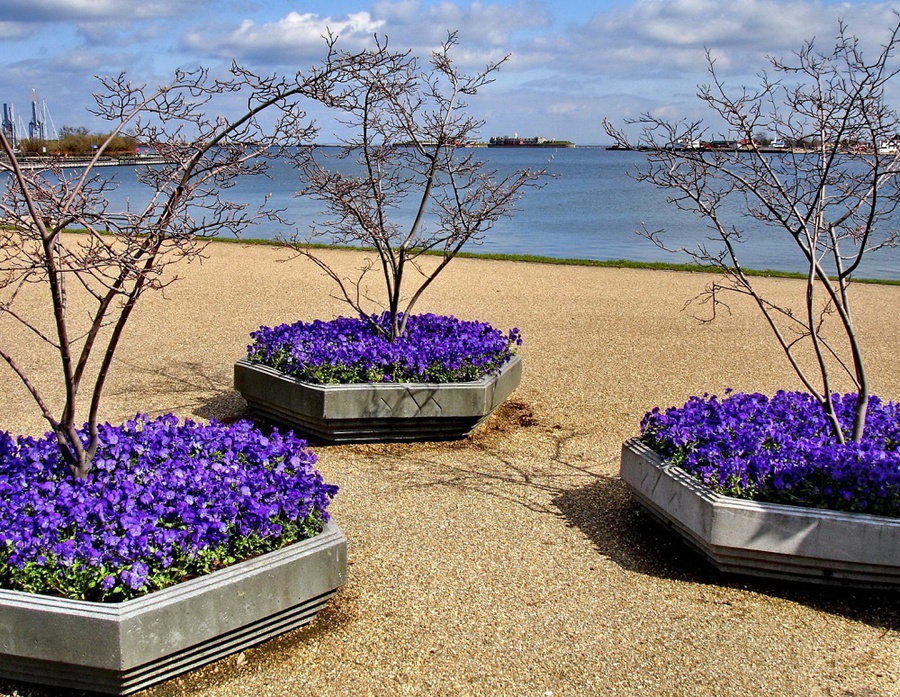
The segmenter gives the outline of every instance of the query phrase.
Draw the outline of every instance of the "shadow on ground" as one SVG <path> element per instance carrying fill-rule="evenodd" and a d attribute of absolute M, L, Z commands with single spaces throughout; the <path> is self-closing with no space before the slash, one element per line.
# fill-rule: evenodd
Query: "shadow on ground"
<path fill-rule="evenodd" d="M 335 446 L 376 462 L 380 472 L 387 473 L 403 460 L 406 471 L 394 473 L 410 487 L 445 486 L 480 492 L 520 504 L 532 512 L 562 516 L 568 525 L 577 528 L 592 541 L 598 552 L 624 568 L 637 573 L 686 582 L 744 589 L 797 603 L 889 631 L 900 631 L 900 596 L 897 592 L 811 585 L 721 573 L 696 552 L 646 514 L 618 477 L 599 475 L 588 463 L 576 461 L 566 454 L 566 441 L 574 436 L 557 425 L 542 424 L 529 405 L 512 399 L 503 405 L 472 437 L 461 441 L 437 444 L 396 443 Z M 510 434 L 524 430 L 537 432 L 548 441 L 547 459 L 556 467 L 556 474 L 546 474 L 523 467 L 509 447 Z M 197 416 L 230 420 L 247 417 L 245 403 L 237 392 L 221 391 L 194 412 Z M 463 448 L 478 456 L 465 466 L 448 465 L 432 453 L 434 447 Z M 474 464 L 477 458 L 488 461 L 487 467 Z M 573 488 L 572 481 L 585 482 Z M 324 444 L 309 441 L 315 448 Z"/>
<path fill-rule="evenodd" d="M 889 631 L 900 631 L 900 595 L 893 591 L 857 589 L 831 586 L 822 586 L 733 575 L 720 572 L 671 532 L 651 518 L 631 495 L 625 483 L 617 477 L 599 477 L 593 483 L 561 493 L 553 502 L 570 525 L 579 529 L 589 538 L 599 552 L 624 568 L 634 572 L 679 581 L 741 589 L 782 599 Z"/>
<path fill-rule="evenodd" d="M 231 381 L 220 373 L 211 374 L 205 364 L 195 361 L 173 361 L 161 366 L 151 366 L 119 360 L 116 367 L 125 368 L 139 380 L 128 382 L 108 393 L 112 397 L 126 395 L 133 402 L 157 403 L 159 412 L 188 412 L 203 419 L 213 419 L 225 423 L 230 423 L 244 417 L 246 402 L 238 392 L 233 389 Z M 165 397 L 164 405 L 159 403 L 160 394 Z"/>
<path fill-rule="evenodd" d="M 212 397 L 204 400 L 201 404 L 192 411 L 193 415 L 206 419 L 214 419 L 222 423 L 232 423 L 250 416 L 246 413 L 247 405 L 241 394 L 234 390 L 219 391 Z"/>

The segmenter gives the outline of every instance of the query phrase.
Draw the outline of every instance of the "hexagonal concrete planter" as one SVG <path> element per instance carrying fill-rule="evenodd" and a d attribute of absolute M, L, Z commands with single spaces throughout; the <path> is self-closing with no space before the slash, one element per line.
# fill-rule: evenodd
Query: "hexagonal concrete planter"
<path fill-rule="evenodd" d="M 318 536 L 130 601 L 119 603 L 97 603 L 0 590 L 0 676 L 9 679 L 116 694 L 129 694 L 306 624 L 346 580 L 346 539 L 336 525 L 330 522 Z"/>
<path fill-rule="evenodd" d="M 269 367 L 241 359 L 234 366 L 234 386 L 246 400 L 252 413 L 275 422 L 283 423 L 322 440 L 333 442 L 367 442 L 459 439 L 468 435 L 510 396 L 521 380 L 522 368 L 521 358 L 515 354 L 497 373 L 477 381 L 457 383 L 345 384 L 318 385 L 305 382 Z"/>
<path fill-rule="evenodd" d="M 721 571 L 817 583 L 871 587 L 900 587 L 900 520 L 878 516 L 750 501 L 719 495 L 678 467 L 664 464 L 658 455 L 636 438 L 623 443 L 620 475 L 649 513 L 698 551 Z"/>

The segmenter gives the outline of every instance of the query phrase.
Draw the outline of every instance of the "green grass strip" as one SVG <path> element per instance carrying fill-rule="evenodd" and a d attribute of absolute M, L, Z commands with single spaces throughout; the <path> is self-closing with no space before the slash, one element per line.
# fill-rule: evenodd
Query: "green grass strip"
<path fill-rule="evenodd" d="M 571 258 L 559 258 L 539 255 L 492 253 L 460 252 L 457 256 L 461 258 L 487 260 L 574 266 L 647 270 L 658 270 L 695 273 L 722 273 L 719 269 L 701 264 L 635 261 L 623 259 L 607 260 L 598 260 Z M 280 246 L 284 244 L 277 240 L 267 239 L 217 237 L 200 238 L 204 241 L 217 243 L 273 246 Z M 774 270 L 759 270 L 743 269 L 746 276 L 797 279 L 803 279 L 807 277 L 805 273 Z M 303 243 L 311 249 L 326 249 L 342 251 L 356 251 L 375 252 L 375 248 L 319 243 Z M 853 278 L 852 283 L 894 286 L 900 286 L 900 280 Z M 85 234 L 83 229 L 67 229 L 63 232 L 75 234 Z M 428 251 L 426 255 L 441 256 L 441 251 Z"/>
<path fill-rule="evenodd" d="M 460 252 L 456 257 L 461 258 L 570 266 L 672 271 L 694 273 L 720 273 L 720 269 L 700 264 L 684 263 L 637 261 L 623 259 L 599 260 L 572 258 L 561 258 L 537 255 L 496 253 Z M 798 272 L 790 272 L 770 269 L 766 270 L 743 269 L 746 276 L 797 279 L 805 279 L 808 275 Z M 273 246 L 278 246 L 283 244 L 276 240 L 232 238 L 208 238 L 215 242 Z M 342 251 L 358 251 L 375 252 L 375 248 L 319 243 L 303 243 L 311 249 L 328 249 Z M 853 283 L 900 286 L 900 280 L 852 278 Z M 428 251 L 425 255 L 440 256 L 440 251 Z"/>

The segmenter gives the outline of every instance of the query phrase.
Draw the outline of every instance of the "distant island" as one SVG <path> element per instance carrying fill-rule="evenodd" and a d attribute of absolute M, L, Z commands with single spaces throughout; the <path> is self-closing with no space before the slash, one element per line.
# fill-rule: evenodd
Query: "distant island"
<path fill-rule="evenodd" d="M 576 147 L 574 143 L 570 141 L 560 140 L 554 140 L 541 137 L 536 137 L 524 138 L 515 134 L 511 136 L 492 137 L 488 143 L 488 147 L 526 147 L 559 148 L 572 148 Z"/>

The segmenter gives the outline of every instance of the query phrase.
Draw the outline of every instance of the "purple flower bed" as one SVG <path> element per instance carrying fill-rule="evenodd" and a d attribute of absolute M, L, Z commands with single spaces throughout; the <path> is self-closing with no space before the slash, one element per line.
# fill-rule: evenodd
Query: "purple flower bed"
<path fill-rule="evenodd" d="M 385 313 L 367 318 L 340 317 L 329 321 L 298 322 L 290 325 L 284 324 L 273 328 L 263 327 L 249 335 L 253 341 L 248 347 L 248 360 L 261 363 L 310 383 L 322 384 L 424 382 L 460 382 L 477 380 L 500 369 L 512 356 L 514 347 L 523 343 L 517 328 L 505 334 L 486 323 L 460 320 L 454 317 L 429 314 L 409 315 L 405 334 L 392 343 L 387 337 L 389 315 Z"/>
<path fill-rule="evenodd" d="M 900 405 L 892 402 L 884 403 L 876 397 L 869 398 L 867 427 L 862 442 L 837 443 L 820 405 L 808 394 L 782 391 L 770 398 L 761 394 L 727 393 L 723 400 L 715 396 L 692 397 L 683 407 L 649 411 L 641 422 L 642 440 L 665 460 L 677 465 L 721 494 L 761 501 L 900 517 Z M 857 395 L 835 395 L 833 399 L 840 421 L 848 432 Z"/>
<path fill-rule="evenodd" d="M 313 466 L 317 458 L 298 437 L 273 431 L 267 436 L 246 421 L 232 425 L 183 423 L 170 414 L 153 420 L 141 415 L 121 426 L 101 425 L 102 444 L 94 461 L 94 469 L 86 479 L 75 479 L 61 460 L 54 436 L 13 438 L 0 431 L 0 588 L 89 600 L 116 601 L 129 599 L 318 534 L 329 517 L 326 510 L 338 487 L 325 483 Z"/>

